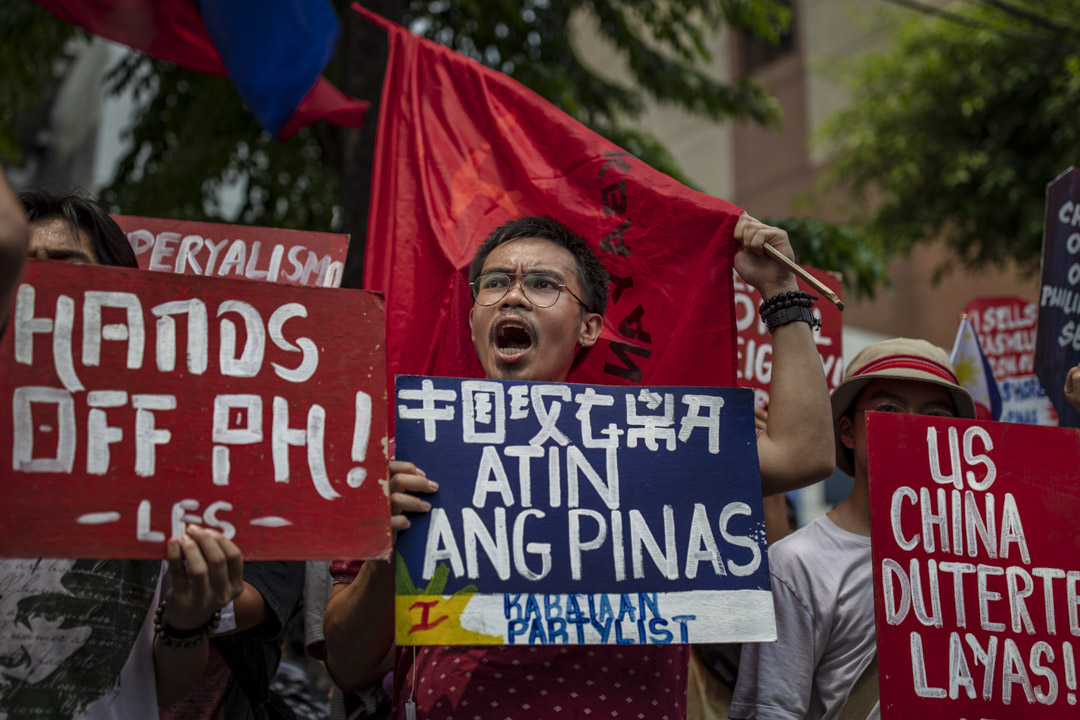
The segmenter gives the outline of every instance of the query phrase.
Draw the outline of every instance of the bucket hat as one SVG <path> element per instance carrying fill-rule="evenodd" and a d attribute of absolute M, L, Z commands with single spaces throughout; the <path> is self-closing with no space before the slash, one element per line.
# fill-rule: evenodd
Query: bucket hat
<path fill-rule="evenodd" d="M 959 385 L 948 356 L 942 348 L 920 339 L 894 338 L 869 345 L 858 353 L 846 368 L 844 380 L 832 392 L 831 399 L 836 447 L 836 461 L 839 468 L 850 475 L 854 474 L 850 450 L 841 444 L 838 425 L 840 419 L 867 385 L 877 379 L 912 380 L 937 384 L 948 390 L 955 405 L 958 417 L 972 419 L 976 417 L 975 404 L 970 394 Z"/>

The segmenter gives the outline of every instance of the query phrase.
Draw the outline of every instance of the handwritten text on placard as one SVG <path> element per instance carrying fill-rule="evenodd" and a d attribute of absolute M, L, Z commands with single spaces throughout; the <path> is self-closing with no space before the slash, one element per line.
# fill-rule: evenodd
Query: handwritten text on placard
<path fill-rule="evenodd" d="M 1080 501 L 1074 473 L 1080 459 L 1080 438 L 1075 431 L 1034 426 L 880 414 L 870 414 L 868 428 L 878 644 L 880 651 L 882 718 L 901 718 L 1057 718 L 1067 716 L 1078 700 L 1075 653 L 1080 632 L 1080 568 L 1074 522 Z"/>
<path fill-rule="evenodd" d="M 398 376 L 396 400 L 397 458 L 413 462 L 441 485 L 429 513 L 412 517 L 413 527 L 399 535 L 398 638 L 403 643 L 538 644 L 706 642 L 770 638 L 774 633 L 760 507 L 760 488 L 749 392 L 730 389 L 692 388 L 636 388 Z"/>
<path fill-rule="evenodd" d="M 109 268 L 30 262 L 21 280 L 0 351 L 6 371 L 0 383 L 0 435 L 9 439 L 11 473 L 0 513 L 5 556 L 160 557 L 164 540 L 190 522 L 216 527 L 242 544 L 246 557 L 332 557 L 343 551 L 377 554 L 387 541 L 384 450 L 383 321 L 379 299 L 363 292 L 292 288 Z"/>

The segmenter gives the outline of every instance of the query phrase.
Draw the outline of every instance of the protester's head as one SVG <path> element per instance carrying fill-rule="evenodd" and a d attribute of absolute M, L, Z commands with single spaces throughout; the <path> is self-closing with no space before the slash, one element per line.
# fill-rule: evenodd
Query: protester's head
<path fill-rule="evenodd" d="M 487 376 L 492 378 L 549 381 L 564 381 L 578 352 L 595 344 L 602 329 L 608 294 L 608 275 L 600 260 L 581 238 L 557 221 L 542 217 L 523 217 L 500 226 L 482 244 L 472 262 L 469 277 L 475 303 L 470 313 L 470 326 L 476 351 Z"/>
<path fill-rule="evenodd" d="M 870 345 L 859 352 L 847 367 L 844 380 L 833 392 L 831 398 L 837 450 L 837 467 L 854 476 L 858 467 L 866 468 L 865 414 L 869 411 L 877 411 L 975 419 L 975 404 L 969 393 L 958 384 L 945 350 L 923 340 L 902 338 L 895 338 Z"/>
<path fill-rule="evenodd" d="M 138 267 L 135 255 L 125 234 L 102 207 L 92 199 L 77 195 L 57 196 L 42 190 L 30 190 L 19 193 L 19 198 L 25 208 L 30 225 L 29 256 L 38 259 L 57 259 L 71 262 L 130 267 Z"/>

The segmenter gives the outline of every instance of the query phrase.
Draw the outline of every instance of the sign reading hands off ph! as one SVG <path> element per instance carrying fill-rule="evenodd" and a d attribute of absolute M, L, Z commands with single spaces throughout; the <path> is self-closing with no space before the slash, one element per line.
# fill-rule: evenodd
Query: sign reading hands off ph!
<path fill-rule="evenodd" d="M 246 559 L 315 559 L 383 556 L 390 550 L 386 492 L 384 316 L 380 297 L 361 291 L 304 288 L 28 260 L 0 348 L 0 437 L 5 439 L 4 503 L 0 503 L 0 555 L 11 557 L 162 557 L 165 541 L 191 522 L 218 529 L 241 545 Z"/>
<path fill-rule="evenodd" d="M 439 484 L 430 512 L 411 516 L 412 526 L 397 536 L 397 641 L 402 644 L 647 644 L 772 640 L 775 632 L 761 508 L 760 480 L 750 390 L 682 387 L 642 388 L 398 376 L 396 387 L 396 457 L 413 463 Z"/>
<path fill-rule="evenodd" d="M 1080 535 L 1075 531 L 1080 502 L 1077 469 L 1080 465 L 1080 434 L 1075 430 L 1024 425 L 871 413 L 867 420 L 877 632 L 882 718 L 1029 720 L 1072 717 L 1080 713 L 1080 688 L 1077 683 L 1077 654 L 1080 649 Z"/>

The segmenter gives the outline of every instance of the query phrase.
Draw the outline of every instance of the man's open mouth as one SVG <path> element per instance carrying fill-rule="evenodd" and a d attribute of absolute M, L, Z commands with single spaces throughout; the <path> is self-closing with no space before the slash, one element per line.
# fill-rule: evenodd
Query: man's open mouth
<path fill-rule="evenodd" d="M 495 347 L 499 355 L 506 359 L 522 355 L 534 345 L 534 330 L 525 322 L 516 318 L 510 317 L 499 320 L 493 328 L 493 338 Z"/>

